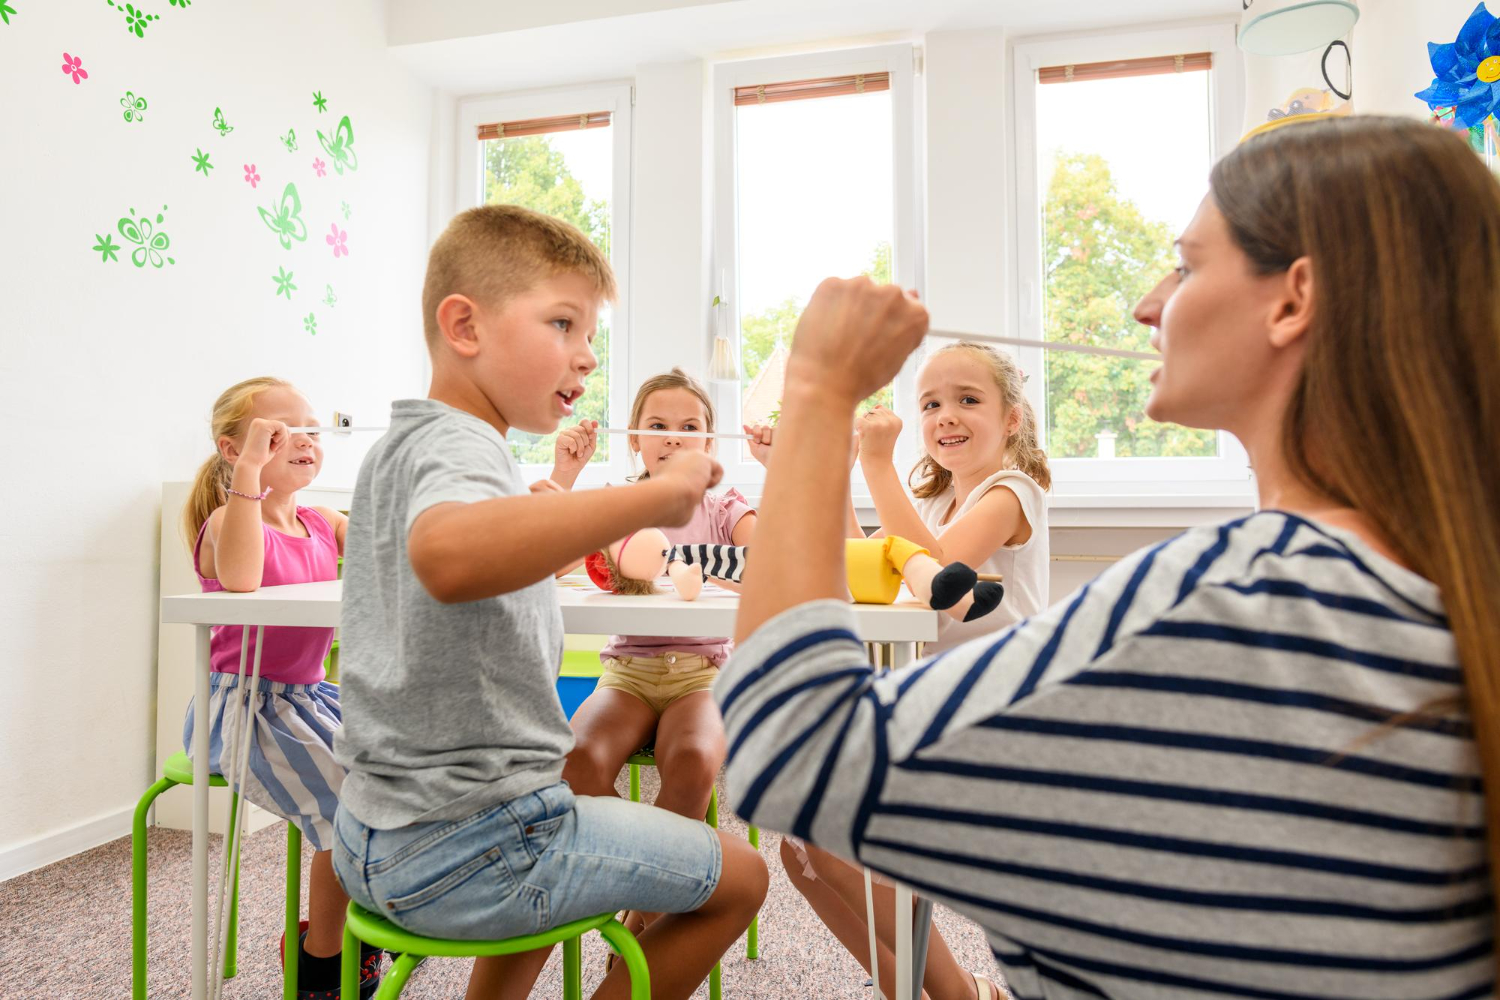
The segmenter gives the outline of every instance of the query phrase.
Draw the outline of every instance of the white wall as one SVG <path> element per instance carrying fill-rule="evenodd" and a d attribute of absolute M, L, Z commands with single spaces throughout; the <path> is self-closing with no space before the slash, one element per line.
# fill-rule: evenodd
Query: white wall
<path fill-rule="evenodd" d="M 959 330 L 995 330 L 1011 313 L 1002 305 L 1013 292 L 1013 264 L 1009 257 L 1013 180 L 1009 151 L 1010 116 L 1006 35 L 1002 29 L 928 33 L 923 40 L 926 90 L 926 243 L 925 294 L 935 327 Z"/>
<path fill-rule="evenodd" d="M 1351 43 L 1355 76 L 1355 106 L 1358 113 L 1396 114 L 1427 118 L 1428 107 L 1412 95 L 1430 85 L 1433 75 L 1427 53 L 1427 42 L 1451 43 L 1476 4 L 1470 0 L 1360 0 L 1361 16 L 1355 27 Z M 1490 4 L 1493 13 L 1500 5 Z"/>
<path fill-rule="evenodd" d="M 652 375 L 679 365 L 704 375 L 708 346 L 709 263 L 711 255 L 711 174 L 709 170 L 711 115 L 703 61 L 638 66 L 636 73 L 632 167 L 631 340 L 627 370 L 631 389 Z"/>
<path fill-rule="evenodd" d="M 188 479 L 211 450 L 206 413 L 219 390 L 250 374 L 275 373 L 299 383 L 325 417 L 337 408 L 380 423 L 392 398 L 423 392 L 419 291 L 427 241 L 430 92 L 386 53 L 379 0 L 147 6 L 161 16 L 137 39 L 117 9 L 95 0 L 23 4 L 0 29 L 0 89 L 9 94 L 0 259 L 0 424 L 7 429 L 0 489 L 0 670 L 5 690 L 0 714 L 0 877 L 127 832 L 129 811 L 152 777 L 157 621 L 158 500 L 162 481 Z M 116 223 L 132 209 L 153 219 L 164 207 L 171 266 L 136 268 Z M 277 201 L 289 179 L 300 189 L 308 238 L 284 251 L 256 211 Z M 330 133 L 345 113 L 354 126 L 358 172 L 315 176 L 313 159 L 329 160 L 314 132 Z M 334 441 L 322 484 L 349 484 L 358 465 L 357 443 Z M 127 124 L 118 102 L 128 89 L 148 99 L 144 122 Z M 335 221 L 348 235 L 349 256 L 336 261 L 323 238 Z M 77 85 L 61 73 L 63 51 L 81 57 L 90 77 Z M 278 266 L 292 271 L 297 288 L 291 302 L 274 294 Z M 124 248 L 114 263 L 89 248 L 105 233 Z M 215 166 L 208 177 L 194 171 L 192 157 L 201 147 Z M 210 125 L 217 105 L 235 131 L 223 137 Z M 243 179 L 243 164 L 255 163 L 262 180 L 254 190 Z M 299 150 L 289 153 L 278 139 L 294 128 Z M 328 100 L 327 114 L 312 107 L 318 89 Z M 330 282 L 338 300 L 332 309 L 321 301 Z M 316 315 L 317 335 L 305 333 L 302 318 Z"/>

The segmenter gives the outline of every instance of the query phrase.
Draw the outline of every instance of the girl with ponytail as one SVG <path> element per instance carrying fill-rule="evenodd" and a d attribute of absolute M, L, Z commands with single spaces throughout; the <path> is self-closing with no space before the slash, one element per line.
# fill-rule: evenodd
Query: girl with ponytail
<path fill-rule="evenodd" d="M 896 414 L 878 406 L 858 420 L 859 460 L 882 526 L 879 534 L 900 535 L 928 549 L 939 562 L 964 562 L 981 573 L 1002 575 L 1006 595 L 995 612 L 971 622 L 941 619 L 939 640 L 925 649 L 929 654 L 1000 629 L 1040 611 L 1048 602 L 1049 547 L 1044 492 L 1052 484 L 1046 454 L 1038 447 L 1035 416 L 1024 394 L 1024 375 L 1009 356 L 986 345 L 961 341 L 938 349 L 927 360 L 917 377 L 924 456 L 908 477 L 915 503 L 907 497 L 894 466 L 893 452 L 902 424 Z"/>
<path fill-rule="evenodd" d="M 344 913 L 349 902 L 331 868 L 332 824 L 345 771 L 333 758 L 332 742 L 342 717 L 337 685 L 327 682 L 324 667 L 334 629 L 265 627 L 260 651 L 253 648 L 255 632 L 239 626 L 214 627 L 210 646 L 211 696 L 200 717 L 190 704 L 184 724 L 184 749 L 191 755 L 195 724 L 210 726 L 211 772 L 222 775 L 228 762 L 240 759 L 240 746 L 249 741 L 249 763 L 240 792 L 243 798 L 295 824 L 314 850 L 310 879 L 309 920 L 302 922 L 300 941 L 282 942 L 283 961 L 297 961 L 299 998 L 338 997 Z M 318 424 L 308 399 L 287 381 L 259 376 L 233 385 L 216 399 L 210 420 L 215 453 L 199 468 L 183 518 L 202 591 L 248 592 L 267 586 L 336 580 L 348 522 L 344 515 L 330 508 L 298 506 L 297 491 L 311 485 L 321 467 L 322 451 L 317 434 L 291 433 L 290 428 Z M 261 679 L 248 732 L 244 724 L 241 645 L 248 640 L 253 646 L 245 662 L 261 657 Z M 379 976 L 380 950 L 361 949 L 361 996 L 372 993 Z"/>

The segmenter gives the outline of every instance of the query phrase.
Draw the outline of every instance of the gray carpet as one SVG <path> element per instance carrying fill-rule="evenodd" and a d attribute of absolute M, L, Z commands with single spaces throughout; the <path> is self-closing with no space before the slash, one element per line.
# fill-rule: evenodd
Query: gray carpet
<path fill-rule="evenodd" d="M 0 999 L 113 1000 L 130 996 L 130 841 L 127 837 L 0 884 Z M 779 864 L 779 836 L 763 833 L 761 847 L 773 877 L 761 918 L 760 959 L 746 961 L 743 938 L 726 956 L 722 971 L 725 1000 L 816 997 L 866 1000 L 872 995 L 862 970 L 827 931 L 789 883 Z M 239 975 L 225 984 L 224 997 L 238 1000 L 280 998 L 280 969 L 277 956 L 284 902 L 285 827 L 278 824 L 245 838 L 242 860 Z M 152 828 L 149 838 L 149 995 L 154 998 L 189 997 L 191 835 L 186 832 Z M 431 959 L 415 973 L 403 996 L 412 1000 L 462 998 L 470 963 L 468 959 Z M 980 931 L 966 920 L 939 908 L 936 923 L 964 966 L 997 979 L 994 964 Z M 602 977 L 606 946 L 593 934 L 583 944 L 585 997 Z M 532 995 L 541 998 L 562 997 L 560 948 L 540 977 Z M 650 801 L 656 790 L 655 772 L 643 770 L 643 797 Z M 746 826 L 725 810 L 724 827 L 743 837 Z M 221 843 L 214 837 L 210 851 L 212 867 Z M 308 853 L 304 851 L 303 890 L 305 894 Z M 707 998 L 706 984 L 695 995 Z"/>

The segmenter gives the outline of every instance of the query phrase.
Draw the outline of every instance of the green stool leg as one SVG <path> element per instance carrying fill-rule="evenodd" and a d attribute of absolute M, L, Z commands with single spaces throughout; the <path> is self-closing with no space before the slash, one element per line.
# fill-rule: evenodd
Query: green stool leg
<path fill-rule="evenodd" d="M 237 912 L 239 877 L 239 864 L 238 857 L 232 860 L 233 875 L 229 908 L 224 975 L 225 980 L 234 977 L 237 971 Z M 233 835 L 240 798 L 231 792 L 229 818 L 225 843 L 227 851 L 230 839 Z"/>
<path fill-rule="evenodd" d="M 750 923 L 747 934 L 747 940 L 746 957 L 748 961 L 758 959 L 758 913 Z M 748 838 L 750 845 L 758 851 L 759 847 L 759 828 L 751 824 L 748 828 Z"/>
<path fill-rule="evenodd" d="M 375 996 L 375 1000 L 397 1000 L 419 960 L 417 957 L 408 952 L 402 954 L 396 959 L 387 975 L 383 980 Z M 349 995 L 358 997 L 357 988 L 356 992 Z"/>
<path fill-rule="evenodd" d="M 634 802 L 640 802 L 640 770 L 639 765 L 633 764 L 629 764 L 629 778 L 630 800 Z"/>
<path fill-rule="evenodd" d="M 581 939 L 576 937 L 563 942 L 563 978 L 564 1000 L 581 1000 Z"/>
<path fill-rule="evenodd" d="M 301 836 L 299 828 L 288 820 L 287 849 L 287 869 L 285 919 L 285 935 L 283 979 L 283 1000 L 297 1000 L 298 988 L 298 959 L 300 955 L 300 889 L 301 869 L 300 858 Z M 341 993 L 342 996 L 358 997 L 357 987 L 358 949 L 357 944 L 353 953 L 356 987 L 353 992 Z M 346 933 L 344 960 L 346 970 L 350 960 L 348 946 L 349 937 Z"/>
<path fill-rule="evenodd" d="M 146 1000 L 146 932 L 147 900 L 146 887 L 147 865 L 147 836 L 146 817 L 152 803 L 161 793 L 178 783 L 170 779 L 162 778 L 150 787 L 138 802 L 134 815 L 132 832 L 132 1000 Z"/>
<path fill-rule="evenodd" d="M 346 922 L 343 937 L 341 956 L 341 997 L 356 998 L 359 994 L 359 975 L 360 943 Z"/>
<path fill-rule="evenodd" d="M 626 964 L 631 983 L 631 1000 L 650 1000 L 651 996 L 648 970 L 646 960 L 637 940 L 618 920 L 611 920 L 599 928 L 601 934 Z"/>
<path fill-rule="evenodd" d="M 722 962 L 715 964 L 709 975 L 709 992 L 710 1000 L 721 1000 L 722 992 Z M 710 802 L 704 821 L 712 828 L 718 829 L 718 804 L 716 786 L 711 788 Z"/>

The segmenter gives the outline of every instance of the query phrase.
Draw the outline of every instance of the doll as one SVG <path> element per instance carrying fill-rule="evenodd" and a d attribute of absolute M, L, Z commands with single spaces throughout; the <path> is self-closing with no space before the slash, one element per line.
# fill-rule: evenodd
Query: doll
<path fill-rule="evenodd" d="M 903 538 L 892 536 L 882 539 L 846 539 L 846 580 L 855 603 L 890 604 L 896 600 L 903 578 L 915 597 L 934 609 L 947 611 L 964 622 L 981 617 L 998 607 L 1004 591 L 999 579 L 983 579 L 964 563 L 941 564 L 924 549 Z M 603 589 L 622 594 L 655 594 L 654 580 L 665 571 L 669 575 L 681 599 L 691 601 L 699 595 L 705 577 L 715 579 L 731 589 L 738 589 L 746 560 L 746 547 L 710 544 L 671 545 L 658 529 L 645 529 L 615 543 L 585 560 L 590 577 Z"/>

